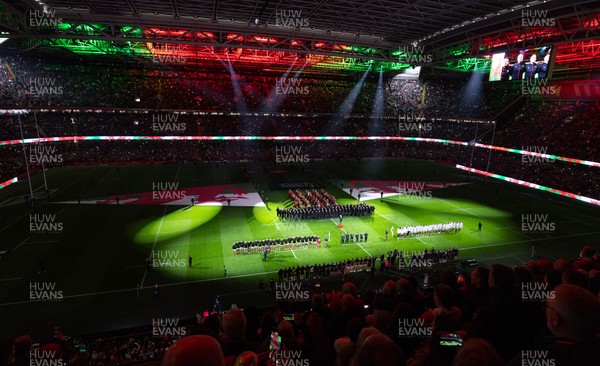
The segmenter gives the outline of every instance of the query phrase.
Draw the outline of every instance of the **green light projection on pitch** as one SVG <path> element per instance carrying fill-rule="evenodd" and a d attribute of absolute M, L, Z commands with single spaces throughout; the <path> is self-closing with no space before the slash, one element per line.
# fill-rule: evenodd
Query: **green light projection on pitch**
<path fill-rule="evenodd" d="M 222 208 L 222 205 L 201 205 L 203 206 L 186 207 L 166 215 L 162 219 L 158 218 L 147 224 L 134 235 L 134 242 L 141 244 L 151 244 L 171 239 L 191 231 L 206 223 L 218 215 Z"/>
<path fill-rule="evenodd" d="M 265 207 L 266 206 L 260 205 L 255 205 L 253 208 L 253 215 L 256 219 L 256 220 L 262 224 L 269 224 L 273 222 L 273 220 L 277 220 L 277 216 L 276 209 L 278 208 L 282 209 L 286 207 L 284 203 L 278 203 L 270 202 L 269 205 L 270 210 Z"/>

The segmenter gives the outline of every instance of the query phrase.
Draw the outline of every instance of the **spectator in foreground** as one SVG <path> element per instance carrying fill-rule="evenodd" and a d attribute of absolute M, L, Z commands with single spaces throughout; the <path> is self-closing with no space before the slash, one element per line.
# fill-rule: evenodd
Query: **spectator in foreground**
<path fill-rule="evenodd" d="M 588 272 L 593 269 L 600 270 L 600 262 L 596 256 L 595 249 L 589 245 L 583 247 L 580 253 L 580 258 L 572 264 L 575 269 L 582 269 Z"/>
<path fill-rule="evenodd" d="M 484 298 L 488 296 L 489 292 L 488 282 L 489 274 L 489 270 L 482 267 L 477 267 L 470 274 L 470 278 L 471 286 L 467 292 L 462 306 L 463 316 L 463 320 L 467 321 L 471 320 L 475 312 L 480 301 Z"/>
<path fill-rule="evenodd" d="M 236 356 L 245 351 L 256 351 L 256 347 L 252 344 L 246 341 L 245 337 L 247 324 L 244 312 L 238 309 L 234 309 L 223 313 L 222 324 L 224 336 L 223 342 L 223 352 L 225 357 L 232 356 Z"/>
<path fill-rule="evenodd" d="M 257 355 L 253 352 L 249 351 L 245 351 L 236 357 L 233 363 L 233 366 L 257 366 L 259 362 L 259 359 Z"/>
<path fill-rule="evenodd" d="M 492 345 L 483 339 L 474 338 L 465 342 L 456 355 L 453 360 L 452 366 L 502 366 L 506 364 Z"/>
<path fill-rule="evenodd" d="M 576 285 L 563 284 L 556 287 L 554 291 L 554 298 L 550 297 L 546 303 L 546 311 L 547 327 L 556 338 L 538 347 L 542 352 L 547 352 L 544 357 L 548 360 L 553 360 L 556 366 L 568 365 L 573 366 L 598 365 L 598 350 L 600 346 L 600 339 L 597 335 L 600 325 L 600 303 L 591 292 Z M 508 365 L 523 365 L 522 353 L 518 353 Z"/>
<path fill-rule="evenodd" d="M 0 339 L 0 366 L 6 366 L 13 362 L 14 356 L 14 344 L 12 340 L 6 339 Z"/>
<path fill-rule="evenodd" d="M 30 366 L 30 352 L 32 348 L 33 343 L 32 339 L 28 336 L 20 336 L 15 339 L 14 343 L 15 351 L 15 359 L 11 366 Z"/>
<path fill-rule="evenodd" d="M 420 318 L 425 320 L 425 324 L 431 325 L 436 317 L 443 314 L 447 315 L 457 323 L 461 322 L 462 312 L 457 306 L 453 306 L 454 300 L 454 291 L 448 286 L 443 284 L 439 284 L 434 287 L 434 302 L 436 306 L 433 310 L 429 310 L 422 314 Z"/>
<path fill-rule="evenodd" d="M 385 335 L 380 333 L 369 335 L 357 349 L 355 358 L 353 364 L 355 366 L 384 366 L 393 365 L 402 366 L 407 365 L 401 350 L 396 346 L 392 340 Z"/>
<path fill-rule="evenodd" d="M 218 342 L 212 337 L 204 335 L 197 335 L 184 338 L 178 341 L 170 347 L 162 361 L 162 366 L 223 366 L 225 365 L 223 352 Z"/>

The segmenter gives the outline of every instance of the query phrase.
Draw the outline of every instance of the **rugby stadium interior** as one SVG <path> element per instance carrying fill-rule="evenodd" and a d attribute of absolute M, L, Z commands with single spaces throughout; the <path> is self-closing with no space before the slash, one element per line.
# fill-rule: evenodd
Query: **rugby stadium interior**
<path fill-rule="evenodd" d="M 339 366 L 600 365 L 600 173 L 600 1 L 553 0 L 0 0 L 0 366 L 126 365 L 205 366 Z"/>

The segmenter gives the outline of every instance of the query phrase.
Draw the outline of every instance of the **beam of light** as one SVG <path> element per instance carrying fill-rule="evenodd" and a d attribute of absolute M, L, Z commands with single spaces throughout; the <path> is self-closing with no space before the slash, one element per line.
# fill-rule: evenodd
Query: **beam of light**
<path fill-rule="evenodd" d="M 340 106 L 333 118 L 334 125 L 344 120 L 351 112 L 363 86 L 365 82 L 367 76 L 371 68 L 371 64 L 368 69 L 365 71 L 360 79 L 355 85 Z"/>
<path fill-rule="evenodd" d="M 476 69 L 471 73 L 471 76 L 468 81 L 463 87 L 460 93 L 460 111 L 465 115 L 471 115 L 473 110 L 475 110 L 476 106 L 480 105 L 484 103 L 483 96 L 484 95 L 483 88 L 483 83 L 485 78 L 485 74 Z"/>
<path fill-rule="evenodd" d="M 143 226 L 133 237 L 133 241 L 139 244 L 151 244 L 172 239 L 189 232 L 203 225 L 218 215 L 222 208 L 222 206 L 195 205 L 197 206 L 183 208 L 168 214 L 163 217 L 152 221 Z"/>
<path fill-rule="evenodd" d="M 235 71 L 227 53 L 227 68 L 230 74 L 232 82 L 234 94 L 234 101 L 236 106 L 237 112 L 242 113 L 247 113 L 249 110 L 247 105 L 245 101 L 245 97 L 243 92 L 240 86 L 239 77 Z"/>
<path fill-rule="evenodd" d="M 268 113 L 276 111 L 277 109 L 274 105 L 279 104 L 280 94 L 277 93 L 277 80 L 276 83 L 270 91 L 268 95 L 266 100 L 262 104 L 261 108 L 262 112 Z M 284 80 L 288 78 L 289 75 L 297 60 L 294 61 L 288 68 L 280 78 Z"/>
<path fill-rule="evenodd" d="M 14 177 L 14 178 L 8 180 L 4 182 L 0 183 L 0 189 L 4 188 L 8 186 L 18 182 L 18 177 Z"/>
<path fill-rule="evenodd" d="M 383 74 L 382 69 L 380 70 L 378 82 L 375 96 L 371 119 L 371 125 L 369 129 L 370 135 L 375 135 L 383 133 L 383 122 L 384 106 L 385 108 L 384 101 Z"/>
<path fill-rule="evenodd" d="M 421 142 L 469 146 L 469 141 L 464 141 L 430 138 L 394 136 L 62 136 L 60 137 L 48 137 L 6 140 L 0 141 L 0 146 L 41 143 L 58 142 L 93 141 L 186 141 L 252 141 L 256 140 L 271 141 L 275 140 L 280 141 L 338 141 L 359 140 L 382 141 L 416 141 Z M 476 143 L 476 147 L 508 152 L 523 155 L 533 156 L 595 167 L 600 167 L 600 162 L 591 161 L 549 154 L 503 147 Z"/>
<path fill-rule="evenodd" d="M 476 169 L 463 166 L 457 163 L 456 168 L 467 171 L 477 174 L 502 180 L 511 183 L 539 190 L 544 191 L 563 196 L 569 198 L 574 199 L 588 203 L 596 205 L 600 205 L 600 200 L 595 199 L 583 196 L 577 194 L 556 189 L 517 179 L 497 174 Z"/>

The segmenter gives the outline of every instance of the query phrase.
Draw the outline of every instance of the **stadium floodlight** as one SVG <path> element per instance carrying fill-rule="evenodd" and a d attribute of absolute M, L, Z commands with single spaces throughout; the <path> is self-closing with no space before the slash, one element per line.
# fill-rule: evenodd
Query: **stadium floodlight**
<path fill-rule="evenodd" d="M 346 116 L 350 114 L 352 110 L 368 74 L 371 69 L 372 65 L 370 63 L 369 66 L 360 79 L 356 84 L 342 103 L 338 109 L 333 119 L 333 122 L 339 122 L 343 120 Z"/>
<path fill-rule="evenodd" d="M 289 74 L 296 63 L 297 57 L 296 57 L 293 62 L 284 73 L 276 82 L 276 84 L 271 90 L 267 98 L 263 103 L 262 111 L 267 113 L 271 113 L 277 111 L 277 110 L 285 98 L 285 95 L 281 95 L 278 88 L 282 82 L 288 79 Z M 300 71 L 300 72 L 304 69 L 304 65 Z M 294 75 L 294 79 L 298 76 Z"/>
<path fill-rule="evenodd" d="M 372 123 L 369 129 L 371 135 L 376 135 L 382 132 L 382 127 L 381 125 L 384 112 L 384 97 L 383 78 L 383 74 L 382 70 L 380 70 L 378 82 L 372 111 Z"/>
<path fill-rule="evenodd" d="M 246 103 L 244 94 L 240 85 L 239 76 L 235 71 L 228 54 L 226 54 L 227 58 L 227 62 L 226 67 L 229 72 L 232 82 L 233 89 L 234 93 L 234 100 L 236 107 L 237 111 L 244 114 L 249 111 L 248 107 Z M 245 122 L 245 118 L 242 117 L 242 122 L 245 128 L 247 127 Z"/>

